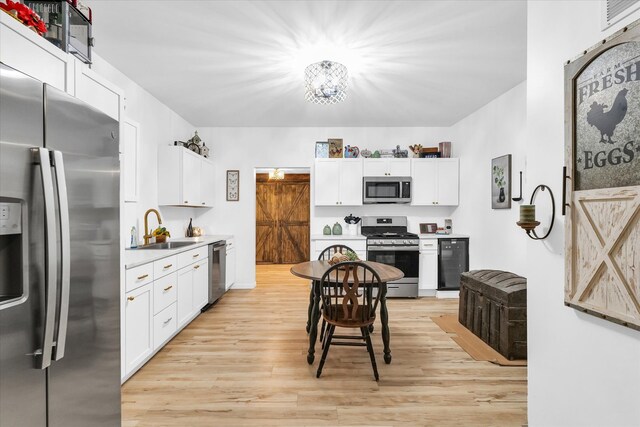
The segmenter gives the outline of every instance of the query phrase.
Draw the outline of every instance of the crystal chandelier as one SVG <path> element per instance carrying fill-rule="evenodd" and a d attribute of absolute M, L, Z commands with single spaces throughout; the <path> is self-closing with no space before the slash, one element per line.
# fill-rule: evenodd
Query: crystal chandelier
<path fill-rule="evenodd" d="M 345 99 L 346 95 L 348 72 L 346 67 L 339 63 L 326 60 L 320 62 L 311 64 L 305 68 L 305 72 L 306 100 L 314 102 L 318 104 L 334 104 L 340 102 Z"/>

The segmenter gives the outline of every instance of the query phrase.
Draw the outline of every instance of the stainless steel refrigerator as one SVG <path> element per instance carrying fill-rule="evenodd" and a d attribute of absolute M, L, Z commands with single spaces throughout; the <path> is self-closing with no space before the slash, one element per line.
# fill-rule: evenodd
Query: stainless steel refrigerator
<path fill-rule="evenodd" d="M 0 427 L 51 426 L 118 426 L 120 422 L 119 184 L 118 122 L 72 97 L 0 63 Z"/>

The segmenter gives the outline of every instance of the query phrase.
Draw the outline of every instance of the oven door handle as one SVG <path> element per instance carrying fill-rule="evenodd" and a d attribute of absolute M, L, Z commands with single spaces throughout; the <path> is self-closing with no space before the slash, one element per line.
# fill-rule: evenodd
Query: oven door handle
<path fill-rule="evenodd" d="M 396 251 L 415 252 L 419 252 L 419 247 L 417 246 L 368 246 L 366 251 L 373 251 L 371 252 L 380 251 Z"/>

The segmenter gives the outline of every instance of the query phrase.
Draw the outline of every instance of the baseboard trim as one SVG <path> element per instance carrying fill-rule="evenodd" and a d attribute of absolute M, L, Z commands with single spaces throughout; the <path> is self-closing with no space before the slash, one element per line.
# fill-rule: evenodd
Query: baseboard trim
<path fill-rule="evenodd" d="M 242 283 L 237 282 L 232 285 L 231 284 L 230 290 L 233 290 L 252 289 L 256 288 L 256 282 Z"/>

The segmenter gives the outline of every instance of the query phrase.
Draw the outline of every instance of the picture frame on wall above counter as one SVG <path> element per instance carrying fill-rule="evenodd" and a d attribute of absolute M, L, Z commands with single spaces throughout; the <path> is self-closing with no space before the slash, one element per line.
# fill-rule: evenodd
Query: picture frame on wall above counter
<path fill-rule="evenodd" d="M 503 156 L 492 159 L 491 166 L 491 203 L 492 209 L 511 209 L 511 153 Z"/>
<path fill-rule="evenodd" d="M 226 189 L 226 201 L 239 201 L 239 170 L 227 170 Z"/>

